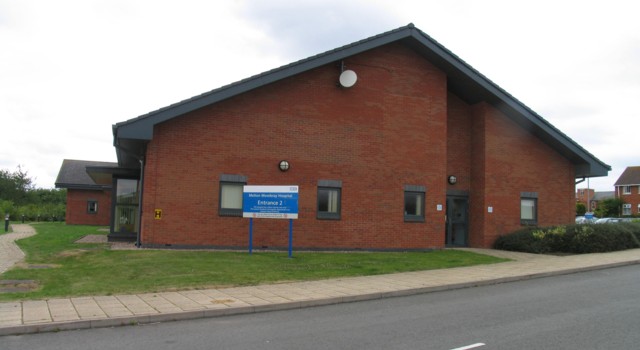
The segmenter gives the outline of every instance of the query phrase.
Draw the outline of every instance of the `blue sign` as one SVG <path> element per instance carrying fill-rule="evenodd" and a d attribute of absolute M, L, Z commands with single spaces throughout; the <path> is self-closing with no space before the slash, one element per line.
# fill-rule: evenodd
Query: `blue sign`
<path fill-rule="evenodd" d="M 243 217 L 248 218 L 296 219 L 298 218 L 298 186 L 293 185 L 289 186 L 252 186 L 246 185 L 243 191 Z"/>

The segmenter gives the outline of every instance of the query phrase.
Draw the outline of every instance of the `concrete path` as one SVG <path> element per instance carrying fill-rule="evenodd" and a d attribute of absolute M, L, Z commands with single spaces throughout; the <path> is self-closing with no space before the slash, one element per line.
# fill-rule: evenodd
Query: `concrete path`
<path fill-rule="evenodd" d="M 640 263 L 640 249 L 610 253 L 577 255 L 564 257 L 528 254 L 481 249 L 465 248 L 464 250 L 514 259 L 513 261 L 498 264 L 373 276 L 345 278 L 244 287 L 123 295 L 62 298 L 44 300 L 0 303 L 0 335 L 21 334 L 52 331 L 129 325 L 250 313 L 299 308 L 409 295 L 492 284 L 620 266 Z"/>
<path fill-rule="evenodd" d="M 20 224 L 16 225 L 11 225 L 13 232 L 9 233 L 0 234 L 0 274 L 2 274 L 17 263 L 23 260 L 25 256 L 21 249 L 15 244 L 15 241 L 21 239 L 29 237 L 36 234 L 36 231 L 29 225 Z"/>

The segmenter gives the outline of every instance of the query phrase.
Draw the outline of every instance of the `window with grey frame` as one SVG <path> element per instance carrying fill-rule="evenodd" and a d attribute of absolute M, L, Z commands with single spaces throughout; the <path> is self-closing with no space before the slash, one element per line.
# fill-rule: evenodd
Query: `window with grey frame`
<path fill-rule="evenodd" d="M 631 204 L 625 203 L 624 203 L 622 207 L 622 215 L 624 216 L 628 216 L 632 215 L 632 208 Z"/>
<path fill-rule="evenodd" d="M 318 180 L 317 197 L 317 219 L 340 220 L 341 216 L 341 196 L 342 182 L 338 180 Z"/>
<path fill-rule="evenodd" d="M 412 185 L 404 185 L 404 222 L 425 222 L 425 199 L 426 189 L 424 186 Z"/>
<path fill-rule="evenodd" d="M 223 174 L 220 176 L 219 193 L 219 216 L 238 217 L 242 217 L 243 189 L 247 182 L 247 177 L 240 175 L 233 175 Z"/>
<path fill-rule="evenodd" d="M 88 200 L 87 203 L 87 213 L 90 214 L 97 214 L 98 210 L 98 202 L 95 200 Z"/>
<path fill-rule="evenodd" d="M 538 221 L 537 209 L 538 205 L 538 196 L 537 192 L 522 192 L 520 196 L 521 210 L 521 225 L 537 225 Z"/>

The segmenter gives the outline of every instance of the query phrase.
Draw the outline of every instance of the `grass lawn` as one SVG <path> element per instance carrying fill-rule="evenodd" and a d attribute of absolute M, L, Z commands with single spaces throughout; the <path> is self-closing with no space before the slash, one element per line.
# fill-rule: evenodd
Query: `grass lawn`
<path fill-rule="evenodd" d="M 296 252 L 294 247 L 293 259 L 288 257 L 286 252 L 255 252 L 251 255 L 245 252 L 211 251 L 141 250 L 111 251 L 108 244 L 81 244 L 73 242 L 88 234 L 108 234 L 91 226 L 68 226 L 62 223 L 39 223 L 32 225 L 39 234 L 16 242 L 27 255 L 26 264 L 38 267 L 53 264 L 53 268 L 37 268 L 17 267 L 0 275 L 1 280 L 35 280 L 39 285 L 38 289 L 30 292 L 0 293 L 0 301 L 71 296 L 124 294 L 172 290 L 250 285 L 291 281 L 315 280 L 338 277 L 372 275 L 398 272 L 448 268 L 501 262 L 506 260 L 479 254 L 450 250 L 427 252 L 371 252 L 337 253 Z"/>

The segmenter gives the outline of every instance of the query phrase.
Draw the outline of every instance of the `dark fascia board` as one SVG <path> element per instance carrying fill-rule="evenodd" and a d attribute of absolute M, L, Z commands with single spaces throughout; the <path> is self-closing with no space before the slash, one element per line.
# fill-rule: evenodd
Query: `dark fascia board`
<path fill-rule="evenodd" d="M 606 176 L 611 167 L 598 159 L 538 114 L 461 59 L 425 33 L 415 29 L 420 34 L 413 37 L 423 46 L 429 49 L 444 60 L 444 64 L 451 67 L 446 67 L 436 64 L 448 74 L 458 75 L 462 80 L 469 79 L 469 82 L 462 82 L 466 86 L 475 85 L 479 87 L 481 96 L 478 100 L 486 99 L 491 104 L 512 118 L 519 124 L 543 139 L 547 143 L 571 160 L 578 163 L 582 160 L 588 167 L 577 168 L 576 177 L 591 176 Z"/>
<path fill-rule="evenodd" d="M 149 140 L 153 137 L 153 126 L 181 115 L 266 85 L 339 60 L 398 40 L 409 36 L 410 27 L 403 27 L 393 31 L 367 39 L 277 68 L 222 87 L 149 113 L 145 115 L 123 122 L 114 125 L 114 137 L 121 138 Z"/>
<path fill-rule="evenodd" d="M 410 24 L 409 25 L 280 67 L 219 88 L 124 122 L 113 125 L 114 143 L 118 143 L 117 139 L 148 141 L 152 139 L 155 125 L 195 110 L 294 75 L 397 41 L 401 41 L 420 53 L 445 72 L 452 82 L 451 86 L 461 86 L 469 89 L 458 88 L 454 93 L 460 94 L 463 99 L 472 102 L 486 101 L 500 110 L 576 164 L 576 177 L 606 176 L 611 167 L 598 159 L 539 115 L 483 75 L 425 33 Z"/>
<path fill-rule="evenodd" d="M 72 189 L 79 190 L 111 190 L 113 186 L 109 185 L 89 185 L 73 184 L 59 183 L 55 183 L 55 187 L 58 188 Z"/>

